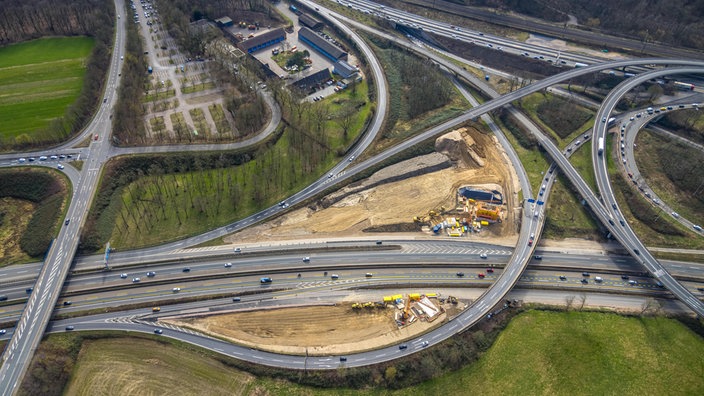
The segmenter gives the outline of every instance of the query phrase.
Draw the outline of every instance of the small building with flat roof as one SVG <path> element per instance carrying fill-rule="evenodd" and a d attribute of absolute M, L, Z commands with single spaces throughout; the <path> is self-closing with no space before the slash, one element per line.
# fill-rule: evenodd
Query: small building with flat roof
<path fill-rule="evenodd" d="M 228 27 L 233 25 L 233 22 L 231 18 L 226 16 L 216 19 L 215 21 L 219 28 L 220 27 Z"/>

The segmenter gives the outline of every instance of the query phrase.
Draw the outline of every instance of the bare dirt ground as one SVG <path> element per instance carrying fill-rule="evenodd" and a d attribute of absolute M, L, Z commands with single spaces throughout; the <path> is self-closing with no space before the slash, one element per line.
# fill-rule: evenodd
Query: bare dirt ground
<path fill-rule="evenodd" d="M 504 222 L 493 225 L 478 234 L 471 234 L 471 239 L 478 239 L 493 243 L 515 244 L 517 226 L 513 214 L 516 177 L 503 152 L 494 137 L 470 128 L 461 134 L 466 144 L 457 143 L 457 147 L 462 146 L 472 154 L 460 155 L 451 152 L 454 165 L 445 169 L 400 180 L 382 183 L 387 179 L 404 175 L 413 170 L 435 165 L 448 160 L 437 153 L 412 159 L 381 170 L 365 180 L 342 188 L 335 193 L 303 208 L 292 211 L 276 219 L 225 237 L 225 243 L 248 243 L 277 240 L 370 236 L 369 232 L 362 231 L 371 227 L 413 222 L 413 217 L 427 214 L 429 210 L 445 207 L 455 209 L 457 189 L 464 184 L 498 186 L 509 201 Z M 433 237 L 431 233 L 418 232 L 404 236 L 421 237 Z M 483 165 L 478 164 L 473 157 L 479 157 Z M 370 233 L 374 237 L 380 234 Z M 442 148 L 447 148 L 446 141 Z"/>
<path fill-rule="evenodd" d="M 414 337 L 442 324 L 445 319 L 445 314 L 431 323 L 417 321 L 408 326 L 398 329 L 393 318 L 395 308 L 369 309 L 354 310 L 350 304 L 331 306 L 314 306 L 251 311 L 188 319 L 168 319 L 163 321 L 173 324 L 193 328 L 208 334 L 218 335 L 240 344 L 274 352 L 289 354 L 327 355 L 349 353 L 373 349 Z"/>
<path fill-rule="evenodd" d="M 469 128 L 451 133 L 437 139 L 436 149 L 446 154 L 437 153 L 416 158 L 385 168 L 363 181 L 346 186 L 317 202 L 291 212 L 274 220 L 229 236 L 225 242 L 233 243 L 260 242 L 274 239 L 279 240 L 369 236 L 367 228 L 413 222 L 413 217 L 427 214 L 429 210 L 442 207 L 455 208 L 457 189 L 464 185 L 480 185 L 500 189 L 509 201 L 504 222 L 492 225 L 479 234 L 472 234 L 469 238 L 515 246 L 518 228 L 513 217 L 517 178 L 504 153 L 493 136 Z M 422 333 L 445 322 L 444 316 L 431 323 L 419 322 L 398 330 L 390 310 L 355 311 L 348 305 L 338 306 L 320 306 L 236 313 L 170 322 L 228 338 L 238 343 L 283 353 L 300 354 L 308 353 L 324 355 L 349 353 L 396 343 Z M 404 233 L 404 237 L 435 238 L 432 234 L 419 231 L 414 233 Z M 436 168 L 450 165 L 444 169 L 405 178 L 402 176 L 417 174 L 424 168 Z"/>

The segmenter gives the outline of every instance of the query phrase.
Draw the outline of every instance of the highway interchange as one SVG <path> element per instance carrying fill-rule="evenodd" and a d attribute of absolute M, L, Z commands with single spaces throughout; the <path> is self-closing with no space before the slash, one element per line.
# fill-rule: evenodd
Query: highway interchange
<path fill-rule="evenodd" d="M 99 138 L 86 149 L 62 148 L 62 152 L 82 154 L 86 161 L 80 174 L 73 169 L 69 175 L 75 187 L 67 217 L 72 221 L 61 230 L 50 250 L 21 316 L 3 357 L 4 363 L 0 371 L 0 382 L 3 394 L 11 394 L 20 380 L 56 306 L 78 243 L 79 230 L 85 219 L 103 163 L 117 153 L 135 152 L 130 149 L 113 149 L 108 134 L 97 131 L 110 131 L 110 106 L 117 100 L 114 88 L 119 85 L 119 57 L 124 51 L 124 28 L 118 23 L 115 48 L 108 77 L 107 103 L 102 106 L 82 137 L 98 134 Z M 453 64 L 423 49 L 416 49 L 462 78 L 482 86 L 494 99 L 472 108 L 459 117 L 428 130 L 376 156 L 352 165 L 347 157 L 330 171 L 334 177 L 324 176 L 286 201 L 292 205 L 308 200 L 335 184 L 343 181 L 418 143 L 510 103 L 524 96 L 577 76 L 598 71 L 631 66 L 655 64 L 684 67 L 677 70 L 663 69 L 628 80 L 612 92 L 599 110 L 598 119 L 608 116 L 616 102 L 635 85 L 658 75 L 681 73 L 701 73 L 704 63 L 698 61 L 654 58 L 602 63 L 570 70 L 502 96 L 489 89 L 475 77 Z M 449 323 L 421 337 L 408 342 L 409 348 L 402 351 L 394 345 L 379 350 L 347 356 L 346 366 L 359 366 L 393 359 L 424 348 L 424 341 L 435 343 L 452 336 L 480 320 L 502 300 L 523 275 L 537 243 L 529 246 L 527 242 L 530 234 L 535 234 L 538 240 L 545 218 L 545 210 L 529 201 L 534 197 L 519 162 L 518 168 L 526 200 L 523 204 L 523 219 L 518 243 L 509 260 L 501 262 L 505 269 L 480 282 L 489 285 L 475 303 Z M 535 129 L 531 129 L 562 172 L 571 180 L 607 229 L 623 244 L 625 249 L 668 289 L 700 316 L 704 315 L 701 301 L 669 274 L 641 243 L 630 228 L 613 221 L 622 217 L 616 208 L 604 203 L 615 202 L 609 187 L 608 175 L 602 172 L 596 148 L 596 139 L 592 139 L 594 158 L 601 199 L 597 198 L 565 157 L 565 153 Z M 163 335 L 174 337 L 240 358 L 264 364 L 295 368 L 336 368 L 341 363 L 333 357 L 284 356 L 251 350 L 187 332 L 167 331 Z M 143 262 L 159 257 L 172 260 L 182 254 L 181 249 L 239 230 L 281 213 L 285 208 L 274 206 L 242 220 L 199 236 L 149 249 L 116 254 L 113 258 Z M 558 56 L 540 47 L 530 47 L 497 37 L 489 37 L 477 32 L 468 32 L 408 14 L 393 14 L 393 10 L 385 9 L 386 15 L 392 15 L 436 33 L 498 46 L 507 51 L 529 52 L 532 57 L 553 56 L 556 62 L 563 58 L 572 62 L 596 62 L 590 58 L 565 53 Z M 134 321 L 115 322 L 113 314 L 76 320 L 82 330 L 122 329 L 151 332 L 153 328 L 152 322 Z M 374 121 L 361 143 L 349 155 L 359 156 L 374 138 L 381 127 L 387 103 L 386 90 L 376 83 L 378 103 Z M 359 44 L 377 82 L 384 80 L 383 71 L 371 51 L 351 28 L 338 22 L 338 26 Z M 118 271 L 96 275 L 70 277 L 68 289 L 84 283 L 100 281 L 100 277 L 117 277 Z M 321 7 L 320 14 L 331 20 L 350 20 Z M 18 155 L 0 156 L 3 165 L 16 165 Z M 369 261 L 381 263 L 394 261 L 393 254 L 386 254 Z M 604 136 L 606 123 L 596 123 L 594 136 Z M 143 309 L 120 314 L 126 317 L 145 314 Z M 388 274 L 368 282 L 382 282 L 394 276 Z M 159 148 L 139 148 L 139 152 L 166 151 Z M 485 263 L 490 264 L 503 255 L 492 254 Z M 183 265 L 165 265 L 177 274 Z M 317 258 L 312 264 L 329 268 L 333 261 L 315 264 Z M 306 266 L 295 260 L 307 279 Z M 557 172 L 551 172 L 547 182 L 550 186 Z M 391 38 L 403 46 L 410 46 L 405 41 Z M 401 256 L 395 260 L 409 261 L 409 255 Z M 454 268 L 442 269 L 452 277 Z M 300 283 L 300 279 L 290 279 L 291 286 Z M 116 1 L 116 8 L 123 9 L 122 1 Z M 550 187 L 540 199 L 547 200 Z M 257 262 L 257 266 L 268 268 L 264 262 Z M 49 152 L 25 154 L 42 156 Z M 159 267 L 159 279 L 164 270 Z M 92 265 L 99 265 L 93 257 Z"/>

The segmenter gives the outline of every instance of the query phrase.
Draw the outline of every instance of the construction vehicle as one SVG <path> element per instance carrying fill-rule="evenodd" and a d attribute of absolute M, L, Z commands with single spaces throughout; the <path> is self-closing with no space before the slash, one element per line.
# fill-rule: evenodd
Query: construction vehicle
<path fill-rule="evenodd" d="M 410 296 L 409 296 L 406 301 L 406 303 L 403 312 L 403 320 L 405 321 L 409 319 L 410 315 L 410 306 L 411 300 Z"/>

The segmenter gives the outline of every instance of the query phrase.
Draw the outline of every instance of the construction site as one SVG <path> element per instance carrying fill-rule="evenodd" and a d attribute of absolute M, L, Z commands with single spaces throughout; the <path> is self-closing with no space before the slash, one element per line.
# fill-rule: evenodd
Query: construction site
<path fill-rule="evenodd" d="M 422 294 L 418 293 L 409 293 L 405 298 L 400 294 L 388 296 L 384 296 L 381 302 L 352 303 L 352 309 L 359 309 L 388 308 L 397 308 L 394 312 L 394 321 L 399 328 L 410 325 L 417 320 L 424 321 L 430 323 L 434 321 L 446 311 L 438 304 L 437 296 L 439 296 L 435 293 Z M 454 299 L 456 305 L 458 300 Z"/>
<path fill-rule="evenodd" d="M 362 299 L 366 295 L 372 301 L 360 302 L 347 301 L 337 304 L 327 304 L 281 307 L 270 309 L 234 309 L 228 312 L 194 313 L 171 318 L 165 317 L 158 319 L 162 322 L 189 328 L 217 337 L 222 337 L 239 344 L 281 353 L 296 354 L 323 355 L 368 350 L 403 341 L 431 330 L 468 307 L 468 301 L 452 296 L 442 297 L 437 293 L 417 293 L 411 292 L 380 297 L 377 291 L 367 293 L 353 294 L 352 298 Z"/>
<path fill-rule="evenodd" d="M 493 224 L 503 222 L 504 202 L 502 193 L 496 188 L 492 190 L 476 186 L 461 186 L 457 192 L 457 207 L 448 211 L 443 205 L 438 209 L 430 209 L 426 215 L 413 217 L 413 221 L 421 225 L 421 229 L 425 232 L 453 237 L 460 237 L 481 232 L 483 227 L 488 227 Z"/>

